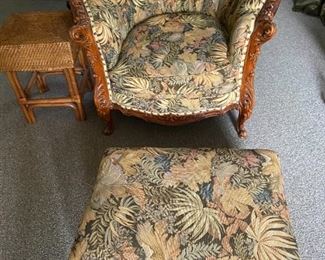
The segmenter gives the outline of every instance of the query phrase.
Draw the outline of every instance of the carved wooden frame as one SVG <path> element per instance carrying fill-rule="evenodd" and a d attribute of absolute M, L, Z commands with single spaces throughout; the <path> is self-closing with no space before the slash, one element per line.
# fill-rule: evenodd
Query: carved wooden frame
<path fill-rule="evenodd" d="M 266 42 L 272 38 L 276 31 L 276 26 L 273 21 L 275 15 L 281 0 L 267 0 L 259 14 L 256 20 L 254 30 L 251 36 L 244 65 L 242 83 L 240 90 L 240 100 L 238 104 L 233 104 L 222 110 L 203 112 L 199 114 L 182 116 L 174 115 L 154 115 L 123 108 L 118 105 L 111 103 L 103 64 L 101 59 L 101 55 L 94 38 L 90 22 L 83 0 L 69 0 L 74 19 L 76 25 L 71 29 L 70 34 L 73 40 L 85 49 L 92 68 L 95 80 L 94 93 L 94 100 L 98 113 L 108 124 L 105 133 L 108 134 L 112 133 L 112 129 L 111 110 L 118 110 L 128 116 L 135 116 L 151 122 L 168 125 L 179 125 L 199 121 L 206 118 L 221 115 L 233 109 L 237 109 L 239 113 L 237 124 L 237 129 L 238 135 L 244 139 L 247 135 L 244 124 L 251 116 L 255 102 L 254 85 L 254 72 L 258 56 L 259 56 L 262 44 Z"/>

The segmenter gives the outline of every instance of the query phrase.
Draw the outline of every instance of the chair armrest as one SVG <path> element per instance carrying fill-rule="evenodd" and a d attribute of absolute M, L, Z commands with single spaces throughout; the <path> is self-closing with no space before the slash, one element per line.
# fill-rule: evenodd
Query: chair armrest
<path fill-rule="evenodd" d="M 112 106 L 109 90 L 110 89 L 109 82 L 106 81 L 105 71 L 102 59 L 101 51 L 98 47 L 95 40 L 92 30 L 90 18 L 84 5 L 83 0 L 70 0 L 69 2 L 75 25 L 70 29 L 70 36 L 75 43 L 77 44 L 86 52 L 88 60 L 92 68 L 94 75 L 95 82 L 94 91 L 94 99 L 98 112 L 100 116 L 105 117 L 108 113 Z"/>

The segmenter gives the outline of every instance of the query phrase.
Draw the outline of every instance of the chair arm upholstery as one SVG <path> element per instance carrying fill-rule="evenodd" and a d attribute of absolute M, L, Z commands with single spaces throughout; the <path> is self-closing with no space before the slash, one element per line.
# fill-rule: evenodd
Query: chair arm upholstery
<path fill-rule="evenodd" d="M 277 10 L 280 0 L 240 0 L 236 1 L 226 0 L 227 4 L 222 5 L 219 11 L 222 15 L 220 18 L 229 33 L 229 57 L 230 61 L 237 70 L 242 70 L 244 65 L 249 44 L 254 31 L 256 31 L 260 25 L 265 22 L 272 23 L 273 18 Z"/>

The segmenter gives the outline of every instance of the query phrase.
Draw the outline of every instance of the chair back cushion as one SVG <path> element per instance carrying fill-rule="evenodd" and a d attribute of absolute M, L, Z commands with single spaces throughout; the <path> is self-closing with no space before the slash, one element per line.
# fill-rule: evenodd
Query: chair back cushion
<path fill-rule="evenodd" d="M 228 39 L 229 51 L 229 58 L 235 68 L 241 69 L 245 59 L 248 43 L 253 30 L 256 18 L 266 1 L 267 0 L 83 0 L 92 23 L 92 29 L 101 52 L 106 70 L 110 70 L 117 63 L 123 42 L 134 25 L 140 23 L 153 16 L 169 13 L 199 13 L 209 15 L 216 18 L 225 28 L 229 35 Z"/>

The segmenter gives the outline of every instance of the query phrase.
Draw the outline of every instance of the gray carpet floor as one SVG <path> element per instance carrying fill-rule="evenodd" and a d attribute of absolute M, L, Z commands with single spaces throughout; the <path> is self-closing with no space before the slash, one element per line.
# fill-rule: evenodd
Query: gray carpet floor
<path fill-rule="evenodd" d="M 96 115 L 90 93 L 85 96 L 84 103 L 88 118 L 84 123 L 75 121 L 73 113 L 68 109 L 61 108 L 36 110 L 37 124 L 27 125 L 24 121 L 19 107 L 4 75 L 0 73 L 0 251 L 0 259 L 66 259 L 73 241 L 82 212 L 91 192 L 100 160 L 105 148 L 112 146 L 212 147 L 267 148 L 277 151 L 281 157 L 287 198 L 300 252 L 303 259 L 325 259 L 325 105 L 321 98 L 321 92 L 325 87 L 325 28 L 318 19 L 291 11 L 291 1 L 283 0 L 276 19 L 279 31 L 275 39 L 264 46 L 256 71 L 256 90 L 257 102 L 253 117 L 248 124 L 249 137 L 245 142 L 238 139 L 233 127 L 234 113 L 181 127 L 168 127 L 147 123 L 135 118 L 124 117 L 119 113 L 114 113 L 115 131 L 113 135 L 108 137 L 102 135 L 103 123 Z M 65 9 L 65 0 L 0 0 L 0 22 L 13 11 Z M 61 79 L 55 78 L 50 82 L 52 91 L 59 93 L 63 83 Z"/>

